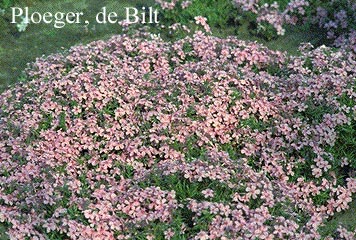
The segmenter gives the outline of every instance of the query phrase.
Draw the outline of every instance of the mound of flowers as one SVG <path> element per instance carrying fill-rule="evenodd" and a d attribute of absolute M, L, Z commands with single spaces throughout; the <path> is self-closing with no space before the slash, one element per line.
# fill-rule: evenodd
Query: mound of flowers
<path fill-rule="evenodd" d="M 335 51 L 325 47 L 311 50 L 305 45 L 299 57 L 289 57 L 254 43 L 249 43 L 232 38 L 221 39 L 198 32 L 192 36 L 170 43 L 158 39 L 150 40 L 120 36 L 82 46 L 72 47 L 68 53 L 53 55 L 36 61 L 27 71 L 29 81 L 15 86 L 0 95 L 0 218 L 12 239 L 269 239 L 319 239 L 319 227 L 336 212 L 347 209 L 356 191 L 355 164 L 356 156 L 354 138 L 355 131 L 356 67 L 355 56 L 343 50 Z M 340 226 L 334 237 L 352 239 L 355 233 Z"/>

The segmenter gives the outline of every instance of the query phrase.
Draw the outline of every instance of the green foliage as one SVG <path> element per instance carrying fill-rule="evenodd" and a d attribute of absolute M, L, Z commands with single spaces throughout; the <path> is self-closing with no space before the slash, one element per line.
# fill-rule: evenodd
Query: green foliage
<path fill-rule="evenodd" d="M 348 211 L 344 212 L 337 213 L 330 219 L 326 222 L 325 221 L 325 225 L 319 228 L 319 231 L 322 237 L 322 239 L 326 237 L 332 235 L 330 236 L 338 237 L 337 229 L 340 225 L 346 228 L 351 230 L 356 228 L 355 214 L 356 210 L 356 201 L 354 201 L 350 204 L 350 208 Z"/>
<path fill-rule="evenodd" d="M 270 41 L 278 38 L 277 32 L 275 28 L 270 24 L 263 22 L 260 23 L 252 22 L 250 24 L 250 30 L 252 34 L 260 38 Z"/>
<path fill-rule="evenodd" d="M 0 1 L 0 8 L 5 9 L 6 9 L 14 5 L 15 1 L 13 0 L 4 0 Z"/>
<path fill-rule="evenodd" d="M 7 234 L 6 233 L 7 230 L 11 225 L 5 222 L 1 222 L 3 223 L 0 223 L 0 239 L 3 240 L 9 240 L 9 238 Z"/>
<path fill-rule="evenodd" d="M 356 138 L 355 140 L 356 132 L 356 121 L 353 120 L 350 125 L 344 125 L 337 128 L 338 133 L 339 137 L 338 137 L 334 146 L 330 147 L 329 148 L 329 152 L 331 152 L 334 156 L 338 164 L 338 166 L 341 162 L 342 158 L 346 157 L 349 161 L 350 165 L 343 170 L 345 170 L 348 168 L 352 169 L 356 169 Z"/>
<path fill-rule="evenodd" d="M 211 222 L 214 215 L 208 211 L 203 210 L 202 215 L 197 215 L 187 208 L 187 199 L 195 199 L 199 201 L 204 201 L 205 199 L 202 193 L 203 190 L 208 189 L 212 189 L 214 192 L 214 197 L 211 198 L 211 201 L 220 202 L 229 202 L 234 191 L 223 183 L 206 179 L 201 180 L 203 181 L 190 181 L 181 174 L 178 173 L 165 176 L 158 173 L 149 175 L 146 181 L 139 183 L 140 187 L 158 186 L 163 190 L 170 191 L 175 190 L 177 202 L 183 206 L 174 211 L 172 221 L 169 226 L 174 229 L 180 229 L 183 223 L 186 227 L 185 235 L 180 236 L 181 238 L 177 236 L 173 237 L 173 239 L 187 239 L 183 236 L 190 236 L 203 230 L 207 230 L 209 225 Z M 156 234 L 161 235 L 160 233 L 165 228 L 165 224 L 157 224 L 151 223 L 148 228 L 141 229 L 142 232 L 150 232 L 150 230 L 155 229 L 153 234 L 156 236 Z M 160 239 L 159 237 L 154 239 Z"/>
<path fill-rule="evenodd" d="M 318 205 L 319 206 L 326 204 L 327 202 L 330 198 L 330 191 L 328 190 L 320 192 L 318 195 L 317 195 L 313 197 L 313 200 L 314 204 Z"/>
<path fill-rule="evenodd" d="M 56 130 L 60 130 L 61 129 L 62 131 L 66 131 L 67 129 L 66 122 L 65 118 L 66 116 L 65 112 L 62 112 L 59 116 L 59 123 L 57 127 L 56 126 Z"/>
<path fill-rule="evenodd" d="M 39 123 L 38 132 L 40 132 L 42 130 L 46 130 L 51 128 L 52 124 L 53 118 L 51 114 L 45 114 L 44 112 L 43 117 L 42 121 Z"/>
<path fill-rule="evenodd" d="M 250 116 L 250 117 L 246 119 L 242 119 L 240 122 L 240 126 L 243 128 L 245 128 L 247 127 L 255 130 L 262 131 L 266 130 L 268 128 L 268 124 L 264 122 L 263 121 L 258 119 L 254 116 Z"/>
<path fill-rule="evenodd" d="M 209 25 L 213 27 L 224 28 L 230 25 L 234 25 L 236 21 L 237 17 L 236 11 L 233 7 L 231 1 L 225 0 L 197 0 L 192 2 L 192 4 L 188 7 L 182 10 L 181 3 L 183 1 L 178 1 L 175 8 L 172 10 L 164 10 L 162 16 L 163 14 L 161 21 L 167 23 L 167 22 L 172 24 L 178 22 L 182 24 L 189 25 L 193 21 L 195 16 L 203 16 L 207 18 Z"/>

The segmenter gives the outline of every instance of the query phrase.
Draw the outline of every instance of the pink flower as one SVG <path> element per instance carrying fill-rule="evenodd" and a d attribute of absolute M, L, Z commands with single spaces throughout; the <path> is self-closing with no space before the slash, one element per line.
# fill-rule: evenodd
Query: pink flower
<path fill-rule="evenodd" d="M 203 196 L 206 198 L 213 198 L 214 196 L 214 191 L 210 189 L 206 189 L 202 191 Z"/>
<path fill-rule="evenodd" d="M 199 16 L 195 16 L 197 17 L 194 17 L 196 24 L 200 25 L 204 27 L 205 32 L 210 33 L 211 33 L 211 30 L 208 24 L 207 23 L 207 19 L 205 17 Z"/>

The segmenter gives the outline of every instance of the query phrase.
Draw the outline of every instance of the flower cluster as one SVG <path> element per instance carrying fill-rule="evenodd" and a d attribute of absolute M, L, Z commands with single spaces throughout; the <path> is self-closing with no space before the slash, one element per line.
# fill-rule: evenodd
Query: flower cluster
<path fill-rule="evenodd" d="M 216 27 L 223 28 L 227 26 L 227 21 L 234 22 L 236 12 L 230 0 L 217 1 L 193 0 L 195 1 L 175 0 L 172 1 L 168 0 L 156 0 L 155 2 L 159 10 L 160 8 L 161 24 L 160 32 L 168 35 L 167 37 L 176 39 L 185 37 L 187 32 L 190 30 L 203 30 L 207 33 L 211 33 L 211 27 Z M 157 32 L 157 28 L 151 30 Z"/>
<path fill-rule="evenodd" d="M 326 47 L 309 50 L 310 46 L 303 46 L 301 56 L 289 57 L 282 53 L 270 50 L 256 43 L 249 43 L 233 38 L 221 39 L 197 32 L 192 36 L 170 43 L 158 39 L 132 38 L 124 35 L 71 48 L 67 54 L 58 54 L 39 59 L 26 70 L 29 81 L 18 84 L 0 95 L 0 221 L 8 224 L 7 234 L 13 239 L 164 239 L 173 239 L 179 236 L 190 239 L 320 239 L 319 227 L 336 212 L 346 210 L 356 193 L 355 156 L 342 150 L 350 134 L 354 136 L 356 121 L 355 93 L 356 64 L 354 55 L 346 50 L 332 51 Z M 334 237 L 352 239 L 354 233 L 341 227 Z"/>
<path fill-rule="evenodd" d="M 166 9 L 171 10 L 175 7 L 178 1 L 178 0 L 167 1 L 165 0 L 155 0 L 157 4 L 159 4 L 162 9 Z M 184 8 L 188 6 L 189 6 L 189 1 L 184 1 L 186 2 L 182 3 L 182 7 Z"/>
<path fill-rule="evenodd" d="M 264 1 L 254 0 L 252 1 L 248 0 L 234 0 L 233 2 L 236 7 L 245 11 L 251 12 L 257 15 L 256 21 L 259 23 L 265 22 L 271 24 L 277 32 L 278 35 L 284 35 L 285 33 L 284 24 L 291 24 L 295 25 L 298 21 L 298 17 L 305 15 L 305 8 L 309 6 L 309 0 L 291 0 L 282 11 L 280 6 L 276 1 L 271 4 L 265 3 Z"/>
<path fill-rule="evenodd" d="M 276 30 L 278 35 L 284 35 L 285 31 L 285 25 L 289 24 L 294 25 L 300 20 L 309 21 L 310 23 L 317 24 L 319 28 L 324 29 L 327 33 L 327 38 L 334 40 L 334 45 L 337 47 L 346 47 L 350 48 L 354 51 L 356 50 L 355 35 L 355 16 L 356 4 L 353 0 L 335 1 L 327 1 L 323 2 L 310 0 L 292 0 L 283 8 L 276 2 L 269 4 L 261 0 L 234 0 L 234 5 L 239 9 L 245 12 L 250 12 L 256 15 L 256 21 L 259 25 L 264 22 L 270 24 Z"/>
<path fill-rule="evenodd" d="M 325 29 L 327 32 L 327 38 L 334 40 L 334 45 L 337 47 L 344 47 L 349 48 L 356 52 L 356 33 L 355 29 L 356 25 L 356 17 L 355 13 L 356 9 L 356 3 L 351 0 L 346 0 L 340 3 L 336 1 L 331 1 L 324 5 L 326 6 L 321 6 L 317 7 L 316 12 L 312 20 L 321 28 Z"/>
<path fill-rule="evenodd" d="M 205 31 L 205 32 L 210 33 L 211 33 L 210 27 L 207 23 L 207 19 L 205 17 L 199 16 L 197 16 L 194 18 L 196 22 L 196 24 L 203 26 L 203 27 Z"/>

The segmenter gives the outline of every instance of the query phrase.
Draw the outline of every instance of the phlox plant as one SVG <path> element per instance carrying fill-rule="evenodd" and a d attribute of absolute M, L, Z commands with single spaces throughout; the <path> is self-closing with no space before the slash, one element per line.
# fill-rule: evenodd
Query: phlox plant
<path fill-rule="evenodd" d="M 195 16 L 202 15 L 202 11 L 205 16 L 209 16 L 209 22 L 211 26 L 223 28 L 226 27 L 226 23 L 230 22 L 233 23 L 236 17 L 235 10 L 231 8 L 231 4 L 227 1 L 217 1 L 213 0 L 203 1 L 198 0 L 196 1 L 176 1 L 174 7 L 166 7 L 163 1 L 155 1 L 161 3 L 161 7 L 163 11 L 163 15 L 165 19 L 165 24 L 167 19 L 168 22 L 175 23 L 188 24 L 190 20 L 194 18 Z"/>
<path fill-rule="evenodd" d="M 339 47 L 349 48 L 356 52 L 356 11 L 356 2 L 351 0 L 342 0 L 340 1 L 329 1 L 325 2 L 321 1 L 317 1 L 313 2 L 313 6 L 310 11 L 311 13 L 311 21 L 319 27 L 326 31 L 326 37 L 332 42 L 334 46 Z"/>
<path fill-rule="evenodd" d="M 205 1 L 195 0 L 191 1 L 175 0 L 170 1 L 162 0 L 156 0 L 156 2 L 161 9 L 161 18 L 168 26 L 172 24 L 174 29 L 177 28 L 177 24 L 190 25 L 194 22 L 194 17 L 199 16 L 205 17 L 209 25 L 217 32 L 222 28 L 237 28 L 242 24 L 247 22 L 249 26 L 249 30 L 252 34 L 267 40 L 271 40 L 286 34 L 287 29 L 295 28 L 300 29 L 306 32 L 318 30 L 321 35 L 325 35 L 323 43 L 337 47 L 345 47 L 356 51 L 356 34 L 355 30 L 356 19 L 355 12 L 356 6 L 355 2 L 351 0 L 331 1 L 309 0 L 282 0 L 278 1 L 270 0 L 225 0 L 221 1 L 213 0 Z"/>
<path fill-rule="evenodd" d="M 160 9 L 160 22 L 165 25 L 165 29 L 159 29 L 163 32 L 166 33 L 167 37 L 175 39 L 184 37 L 191 32 L 191 29 L 203 30 L 205 28 L 199 28 L 199 21 L 196 21 L 195 17 L 204 17 L 209 26 L 216 29 L 223 29 L 238 24 L 239 17 L 232 5 L 231 1 L 202 0 L 188 1 L 172 1 L 156 0 L 157 7 Z"/>
<path fill-rule="evenodd" d="M 134 38 L 125 35 L 115 36 L 108 40 L 72 47 L 68 53 L 52 55 L 39 59 L 26 70 L 27 80 L 8 89 L 0 95 L 0 218 L 10 239 L 322 239 L 354 239 L 356 230 L 341 226 L 328 236 L 320 236 L 319 228 L 337 212 L 347 210 L 356 193 L 355 163 L 356 153 L 347 150 L 356 148 L 353 137 L 356 129 L 355 85 L 356 65 L 354 54 L 346 49 L 333 50 L 325 46 L 315 49 L 308 45 L 302 46 L 300 56 L 287 56 L 283 53 L 270 50 L 256 43 L 248 43 L 232 37 L 221 39 L 197 31 L 192 36 L 171 42 L 166 42 L 156 36 L 154 40 L 149 39 L 149 35 Z"/>
<path fill-rule="evenodd" d="M 285 29 L 287 25 L 303 25 L 309 28 L 316 27 L 321 28 L 329 41 L 324 42 L 337 47 L 344 47 L 351 48 L 354 52 L 356 48 L 355 38 L 356 16 L 355 15 L 356 3 L 351 0 L 331 1 L 309 0 L 296 0 L 280 1 L 258 0 L 253 1 L 237 0 L 233 0 L 235 6 L 240 10 L 254 16 L 257 27 L 257 32 L 270 39 L 277 35 L 285 35 Z"/>

